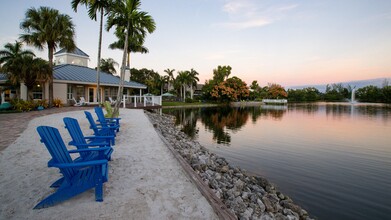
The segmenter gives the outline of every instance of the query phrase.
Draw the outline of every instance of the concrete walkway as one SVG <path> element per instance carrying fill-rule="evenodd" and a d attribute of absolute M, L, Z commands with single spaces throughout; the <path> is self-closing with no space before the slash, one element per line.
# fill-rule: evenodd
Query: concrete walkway
<path fill-rule="evenodd" d="M 82 111 L 65 112 L 38 117 L 33 114 L 20 116 L 19 120 L 26 120 L 30 117 L 37 117 L 30 121 L 19 137 L 10 145 L 0 152 L 0 219 L 218 219 L 207 201 L 188 178 L 176 160 L 161 140 L 142 110 L 121 109 L 121 130 L 116 140 L 116 144 L 112 159 L 109 163 L 109 181 L 104 184 L 104 201 L 100 203 L 94 201 L 94 190 L 90 190 L 58 205 L 49 208 L 37 210 L 32 209 L 39 201 L 54 192 L 48 186 L 61 175 L 56 168 L 47 168 L 47 161 L 51 158 L 44 145 L 40 142 L 35 128 L 40 125 L 48 125 L 58 128 L 65 142 L 71 141 L 69 135 L 65 129 L 62 120 L 65 116 L 77 118 L 85 135 L 89 135 L 88 123 Z M 16 126 L 15 129 L 23 129 L 23 126 Z M 10 133 L 1 126 L 1 130 Z M 7 141 L 13 141 L 10 137 Z"/>

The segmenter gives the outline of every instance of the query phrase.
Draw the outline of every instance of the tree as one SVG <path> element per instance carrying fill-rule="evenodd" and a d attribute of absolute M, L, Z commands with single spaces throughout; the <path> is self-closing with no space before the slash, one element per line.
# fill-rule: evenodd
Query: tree
<path fill-rule="evenodd" d="M 181 97 L 183 101 L 184 102 L 185 102 L 186 96 L 186 86 L 189 84 L 190 80 L 190 72 L 188 71 L 180 71 L 179 70 L 178 75 L 175 80 L 178 85 L 180 85 L 180 91 Z"/>
<path fill-rule="evenodd" d="M 163 71 L 166 73 L 167 73 L 168 79 L 168 87 L 167 85 L 168 89 L 169 90 L 171 86 L 171 85 L 174 81 L 175 80 L 174 73 L 175 69 L 167 69 Z"/>
<path fill-rule="evenodd" d="M 123 32 L 125 36 L 122 62 L 119 87 L 118 91 L 117 100 L 114 108 L 113 115 L 118 115 L 122 96 L 126 63 L 126 57 L 128 49 L 129 38 L 136 39 L 145 38 L 147 33 L 152 33 L 156 28 L 155 22 L 151 16 L 147 12 L 139 11 L 141 4 L 140 0 L 117 0 L 113 3 L 113 7 L 109 13 L 107 24 L 107 30 L 109 30 L 114 26 L 118 28 L 123 28 Z"/>
<path fill-rule="evenodd" d="M 33 98 L 32 93 L 32 91 L 34 87 L 37 83 L 37 81 L 45 81 L 50 78 L 51 70 L 49 63 L 47 61 L 40 58 L 35 58 L 31 56 L 24 56 L 20 61 L 19 63 L 21 76 L 21 81 L 22 79 L 24 83 L 27 88 L 28 99 L 32 99 Z"/>
<path fill-rule="evenodd" d="M 216 84 L 218 84 L 222 82 L 228 78 L 231 73 L 232 68 L 229 66 L 218 66 L 216 70 L 215 68 L 213 71 L 213 79 Z"/>
<path fill-rule="evenodd" d="M 127 60 L 127 66 L 130 66 L 130 54 L 131 52 L 148 53 L 148 48 L 144 47 L 143 45 L 144 41 L 144 37 L 142 36 L 135 36 L 135 39 L 128 37 L 128 41 Z M 123 28 L 117 28 L 115 32 L 116 37 L 117 35 L 118 41 L 114 42 L 108 46 L 111 49 L 118 49 L 123 50 L 124 46 L 125 39 L 124 30 Z"/>
<path fill-rule="evenodd" d="M 248 88 L 246 83 L 239 78 L 237 77 L 233 77 L 231 78 L 226 79 L 228 80 L 222 82 L 217 85 L 215 85 L 211 93 L 211 96 L 215 98 L 217 100 L 221 102 L 225 102 L 238 101 L 249 96 L 250 92 Z"/>
<path fill-rule="evenodd" d="M 90 18 L 96 21 L 97 14 L 99 11 L 100 15 L 100 19 L 99 38 L 98 46 L 97 77 L 97 100 L 100 106 L 101 101 L 100 98 L 100 69 L 101 55 L 102 35 L 103 23 L 104 11 L 108 11 L 112 2 L 109 0 L 73 0 L 71 4 L 74 11 L 77 12 L 77 8 L 79 4 L 85 5 L 88 9 L 88 14 Z"/>
<path fill-rule="evenodd" d="M 28 50 L 23 50 L 22 48 L 23 46 L 21 42 L 15 40 L 15 44 L 8 43 L 4 45 L 5 50 L 0 50 L 0 64 L 2 64 L 2 71 L 6 72 L 11 83 L 11 84 L 15 85 L 19 83 L 21 77 L 20 74 L 20 67 L 19 63 L 22 58 L 26 56 L 35 56 L 35 55 L 32 51 Z"/>
<path fill-rule="evenodd" d="M 188 84 L 189 82 L 188 86 L 189 84 L 191 91 L 190 89 L 190 94 L 192 100 L 193 98 L 193 88 L 197 86 L 197 81 L 198 83 L 199 79 L 197 76 L 200 74 L 192 68 L 189 73 Z"/>
<path fill-rule="evenodd" d="M 117 66 L 119 65 L 115 60 L 111 58 L 105 59 L 102 58 L 100 64 L 100 70 L 103 72 L 109 73 L 113 75 L 117 73 L 116 72 L 115 66 Z"/>
<path fill-rule="evenodd" d="M 64 14 L 60 14 L 58 10 L 46 7 L 41 7 L 37 9 L 33 8 L 28 9 L 25 15 L 26 18 L 21 22 L 20 27 L 25 33 L 20 36 L 21 39 L 28 44 L 36 47 L 41 50 L 43 50 L 45 43 L 48 49 L 48 55 L 50 68 L 53 72 L 53 56 L 55 50 L 59 46 L 68 50 L 71 51 L 75 49 L 74 34 L 75 36 L 74 25 L 69 16 Z M 53 73 L 51 71 L 49 79 L 49 107 L 52 107 L 53 103 Z"/>
<path fill-rule="evenodd" d="M 268 92 L 269 98 L 276 99 L 283 98 L 287 98 L 288 96 L 288 95 L 284 88 L 280 85 L 275 83 L 271 84 L 269 82 L 269 88 Z"/>

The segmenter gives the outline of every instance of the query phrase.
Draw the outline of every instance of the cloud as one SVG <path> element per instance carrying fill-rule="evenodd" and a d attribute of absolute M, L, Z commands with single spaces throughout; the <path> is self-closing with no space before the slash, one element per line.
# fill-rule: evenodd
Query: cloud
<path fill-rule="evenodd" d="M 269 21 L 264 18 L 255 18 L 251 20 L 249 20 L 238 22 L 228 22 L 217 24 L 219 26 L 231 29 L 237 29 L 237 30 L 241 29 L 245 29 L 259 27 L 267 25 L 273 22 L 271 21 Z"/>
<path fill-rule="evenodd" d="M 222 6 L 222 11 L 228 14 L 230 21 L 213 24 L 216 26 L 231 29 L 241 30 L 242 29 L 256 28 L 271 24 L 283 18 L 287 12 L 292 10 L 299 6 L 297 4 L 281 5 L 272 5 L 266 6 L 262 5 L 259 1 L 251 0 L 229 0 Z"/>

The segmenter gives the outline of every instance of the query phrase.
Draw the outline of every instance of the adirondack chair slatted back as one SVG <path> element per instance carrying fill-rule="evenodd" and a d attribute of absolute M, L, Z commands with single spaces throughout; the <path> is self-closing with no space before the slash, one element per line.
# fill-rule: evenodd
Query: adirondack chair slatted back
<path fill-rule="evenodd" d="M 59 132 L 57 128 L 46 126 L 38 126 L 37 130 L 41 138 L 41 142 L 43 142 L 48 150 L 53 159 L 53 161 L 51 162 L 58 163 L 73 163 L 73 161 L 69 154 L 65 145 Z M 66 168 L 68 169 L 60 169 L 66 179 L 70 179 L 74 176 L 77 171 L 75 169 L 71 168 Z"/>
<path fill-rule="evenodd" d="M 77 120 L 73 118 L 68 117 L 64 117 L 63 122 L 64 120 L 65 126 L 65 127 L 69 132 L 70 136 L 72 137 L 72 141 L 68 144 L 72 144 L 71 145 L 75 143 L 78 144 L 87 144 L 82 131 Z M 89 152 L 81 152 L 80 154 L 84 159 L 87 155 L 88 157 Z M 84 148 L 79 146 L 78 148 Z M 83 147 L 86 148 L 88 147 Z"/>
<path fill-rule="evenodd" d="M 101 107 L 95 107 L 94 110 L 98 118 L 98 120 L 100 123 L 101 124 L 104 126 L 108 126 L 108 124 L 104 115 L 103 111 Z"/>
<path fill-rule="evenodd" d="M 99 130 L 95 122 L 91 113 L 87 111 L 84 111 L 85 114 L 90 124 L 90 128 L 93 129 L 94 133 L 97 134 L 99 133 Z"/>

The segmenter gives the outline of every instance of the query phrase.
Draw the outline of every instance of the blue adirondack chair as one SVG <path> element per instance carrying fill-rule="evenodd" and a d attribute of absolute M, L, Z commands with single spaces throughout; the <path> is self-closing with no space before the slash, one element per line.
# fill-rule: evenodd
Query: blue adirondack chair
<path fill-rule="evenodd" d="M 119 132 L 120 125 L 119 122 L 120 118 L 105 118 L 103 111 L 101 107 L 95 107 L 94 110 L 98 118 L 98 122 L 103 126 L 108 127 L 113 127 L 117 128 L 116 131 Z"/>
<path fill-rule="evenodd" d="M 85 149 L 90 147 L 111 147 L 107 151 L 104 152 L 105 159 L 110 160 L 111 155 L 113 150 L 110 143 L 114 140 L 114 136 L 92 136 L 84 137 L 83 133 L 77 120 L 73 118 L 68 117 L 64 117 L 63 120 L 65 124 L 65 127 L 68 131 L 72 139 L 69 144 L 77 147 L 77 149 Z M 100 157 L 99 152 L 83 152 L 79 154 L 81 155 L 80 160 L 93 160 Z"/>
<path fill-rule="evenodd" d="M 44 199 L 35 206 L 34 209 L 46 208 L 57 204 L 92 188 L 95 188 L 95 201 L 103 201 L 103 183 L 108 181 L 108 162 L 106 159 L 77 162 L 73 161 L 69 153 L 75 153 L 97 151 L 104 151 L 108 149 L 106 147 L 89 149 L 74 150 L 68 151 L 58 130 L 55 128 L 47 126 L 39 126 L 37 130 L 41 138 L 41 142 L 43 142 L 52 157 L 52 158 L 48 164 L 49 167 L 57 167 L 63 175 L 63 179 L 64 179 L 58 189 L 52 194 Z"/>
<path fill-rule="evenodd" d="M 97 125 L 94 120 L 91 113 L 87 111 L 84 111 L 85 114 L 90 124 L 90 128 L 94 131 L 94 135 L 97 136 L 116 136 L 116 128 L 106 127 L 105 127 L 101 125 Z"/>

